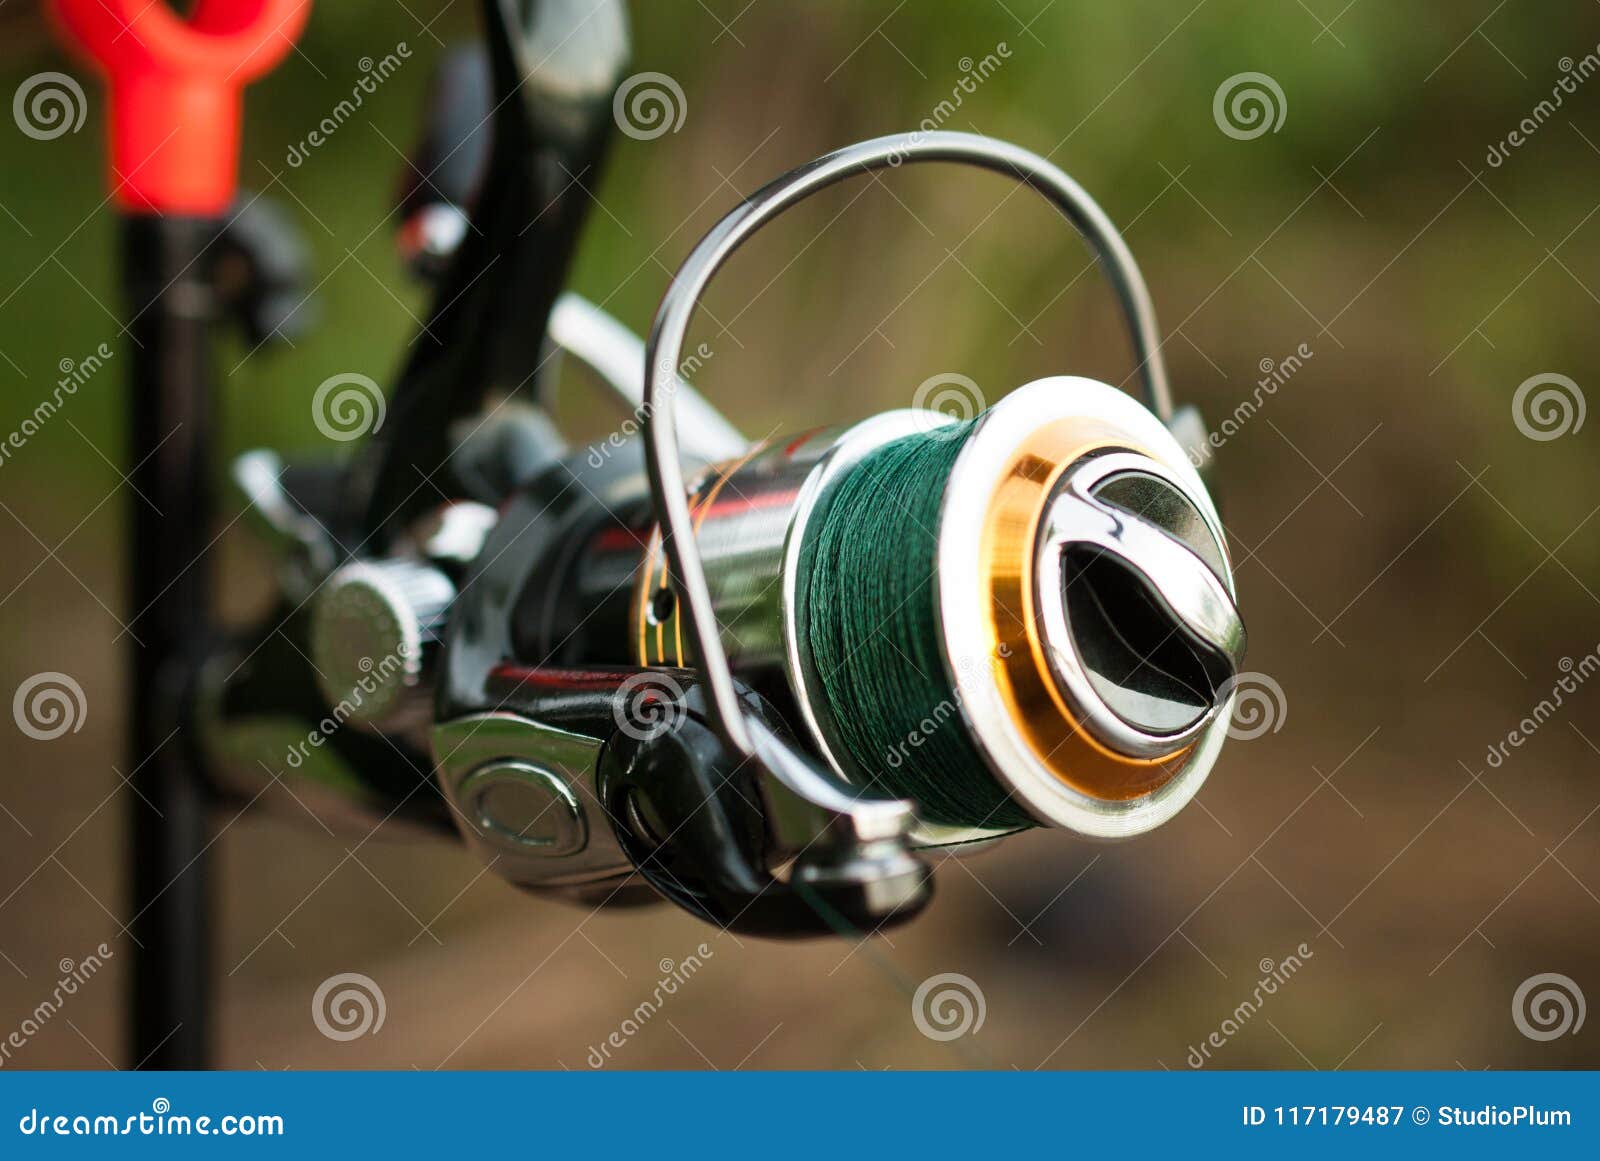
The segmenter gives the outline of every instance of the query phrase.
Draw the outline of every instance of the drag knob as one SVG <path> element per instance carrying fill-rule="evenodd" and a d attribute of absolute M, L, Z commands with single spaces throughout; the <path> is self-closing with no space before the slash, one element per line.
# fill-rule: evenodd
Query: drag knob
<path fill-rule="evenodd" d="M 311 653 L 321 689 L 338 720 L 373 726 L 393 721 L 408 706 L 423 701 L 415 695 L 443 629 L 456 589 L 450 578 L 434 567 L 409 561 L 370 561 L 348 564 L 329 577 L 318 597 L 311 615 Z"/>
<path fill-rule="evenodd" d="M 1228 571 L 1221 547 L 1175 477 L 1145 455 L 1117 451 L 1087 458 L 1067 471 L 1045 511 L 1037 544 L 1038 603 L 1049 666 L 1062 693 L 1077 709 L 1086 728 L 1117 753 L 1148 759 L 1172 754 L 1198 739 L 1219 709 L 1243 660 L 1247 634 L 1226 578 Z"/>

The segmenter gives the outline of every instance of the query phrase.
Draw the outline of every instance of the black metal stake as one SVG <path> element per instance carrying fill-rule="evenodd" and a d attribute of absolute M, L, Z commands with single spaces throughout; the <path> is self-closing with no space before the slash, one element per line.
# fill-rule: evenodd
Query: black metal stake
<path fill-rule="evenodd" d="M 191 738 L 179 730 L 179 709 L 208 635 L 211 585 L 209 553 L 213 505 L 210 453 L 212 376 L 208 331 L 217 304 L 203 254 L 218 226 L 212 220 L 131 214 L 124 223 L 122 258 L 131 321 L 132 367 L 129 390 L 131 540 L 129 550 L 132 650 L 129 735 L 131 747 L 130 845 L 132 898 L 129 1058 L 137 1068 L 194 1069 L 208 1065 L 211 960 L 207 863 L 208 827 L 206 804 Z"/>

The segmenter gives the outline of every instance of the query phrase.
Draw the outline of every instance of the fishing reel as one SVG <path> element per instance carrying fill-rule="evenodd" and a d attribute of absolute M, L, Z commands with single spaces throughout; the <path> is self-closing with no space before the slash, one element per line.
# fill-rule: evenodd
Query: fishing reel
<path fill-rule="evenodd" d="M 1205 432 L 1194 412 L 1173 410 L 1149 296 L 1128 248 L 1091 197 L 1050 162 L 1012 145 L 957 132 L 902 134 L 849 146 L 780 177 L 730 211 L 692 250 L 667 289 L 646 341 L 560 287 L 588 196 L 561 177 L 598 163 L 627 51 L 620 10 L 602 8 L 577 51 L 567 46 L 558 3 L 518 24 L 535 7 L 487 3 L 487 49 L 448 62 L 449 84 L 493 129 L 458 182 L 409 188 L 403 244 L 438 281 L 438 302 L 377 428 L 351 463 L 285 464 L 270 451 L 240 457 L 234 479 L 282 553 L 282 601 L 260 632 L 220 647 L 207 663 L 192 704 L 206 765 L 221 785 L 253 798 L 287 793 L 324 817 L 344 813 L 457 834 L 507 882 L 592 905 L 663 897 L 722 927 L 775 935 L 867 931 L 913 916 L 931 897 L 928 849 L 983 845 L 1027 826 L 1055 826 L 1093 839 L 1138 836 L 1175 815 L 1202 785 L 1222 746 L 1245 641 L 1222 524 L 1198 469 Z M 1051 203 L 1094 249 L 1130 323 L 1145 403 L 1099 381 L 1058 375 L 1019 387 L 970 423 L 915 408 L 750 444 L 688 384 L 684 341 L 712 275 L 756 231 L 817 190 L 873 171 L 934 162 L 975 166 L 1014 178 Z M 581 360 L 635 413 L 630 435 L 569 447 L 538 400 L 556 352 Z M 450 140 L 425 142 L 424 156 L 454 156 Z"/>

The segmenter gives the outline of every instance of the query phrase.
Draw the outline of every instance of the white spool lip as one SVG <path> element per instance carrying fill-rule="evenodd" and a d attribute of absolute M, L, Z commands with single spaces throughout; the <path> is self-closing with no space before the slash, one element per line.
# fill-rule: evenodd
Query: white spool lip
<path fill-rule="evenodd" d="M 1183 449 L 1159 419 L 1129 395 L 1105 383 L 1081 377 L 1059 376 L 1034 381 L 1008 394 L 980 419 L 958 456 L 946 486 L 941 512 L 934 584 L 944 632 L 940 641 L 947 673 L 981 752 L 998 781 L 1038 820 L 1093 838 L 1128 838 L 1156 828 L 1180 811 L 1199 791 L 1219 754 L 1231 716 L 1232 698 L 1221 707 L 1180 770 L 1156 790 L 1130 800 L 1095 798 L 1068 785 L 1039 759 L 1015 723 L 994 675 L 991 632 L 982 613 L 991 598 L 984 585 L 981 550 L 990 503 L 1022 441 L 1046 423 L 1063 419 L 1089 419 L 1126 436 L 1128 445 L 1148 454 L 1180 481 L 1222 550 L 1228 573 L 1222 578 L 1232 594 L 1234 585 L 1221 522 L 1207 491 Z"/>

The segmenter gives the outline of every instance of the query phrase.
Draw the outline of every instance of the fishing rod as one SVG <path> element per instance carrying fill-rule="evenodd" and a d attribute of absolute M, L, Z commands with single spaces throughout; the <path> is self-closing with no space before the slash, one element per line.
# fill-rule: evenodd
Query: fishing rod
<path fill-rule="evenodd" d="M 1090 195 L 1046 159 L 995 139 L 936 130 L 855 143 L 776 178 L 725 215 L 683 260 L 644 339 L 563 287 L 588 205 L 579 181 L 603 162 L 629 58 L 622 4 L 484 0 L 484 41 L 446 56 L 401 208 L 401 248 L 436 300 L 391 393 L 348 373 L 319 387 L 319 420 L 340 417 L 365 437 L 349 458 L 292 461 L 263 448 L 236 458 L 231 479 L 280 559 L 277 606 L 254 632 L 209 644 L 175 708 L 208 786 L 245 802 L 292 798 L 327 820 L 456 836 L 508 883 L 589 906 L 665 899 L 722 928 L 779 937 L 874 930 L 913 918 L 932 897 L 929 851 L 977 849 L 1039 825 L 1103 840 L 1141 835 L 1180 812 L 1208 776 L 1223 743 L 1245 642 L 1224 530 L 1204 480 L 1205 428 L 1192 408 L 1174 408 L 1150 296 L 1127 245 Z M 1016 180 L 1056 209 L 1094 251 L 1127 320 L 1144 401 L 1093 379 L 1058 374 L 1020 386 L 980 415 L 960 420 L 920 406 L 751 443 L 692 388 L 685 339 L 710 279 L 748 238 L 813 193 L 868 173 L 933 163 L 980 168 Z M 560 357 L 578 360 L 633 414 L 621 433 L 595 444 L 568 443 L 545 407 Z"/>

